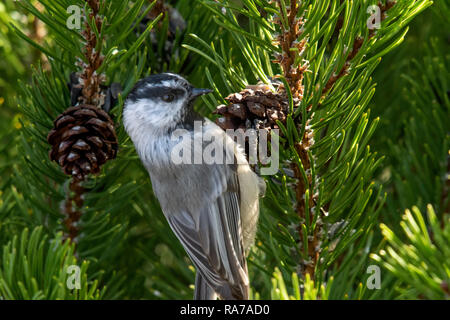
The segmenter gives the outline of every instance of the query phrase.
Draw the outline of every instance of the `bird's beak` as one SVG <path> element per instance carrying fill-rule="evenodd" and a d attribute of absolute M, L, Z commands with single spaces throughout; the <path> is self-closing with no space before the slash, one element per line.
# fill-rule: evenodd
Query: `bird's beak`
<path fill-rule="evenodd" d="M 191 98 L 194 99 L 201 96 L 208 94 L 213 92 L 213 90 L 207 89 L 200 89 L 194 88 L 192 91 Z"/>

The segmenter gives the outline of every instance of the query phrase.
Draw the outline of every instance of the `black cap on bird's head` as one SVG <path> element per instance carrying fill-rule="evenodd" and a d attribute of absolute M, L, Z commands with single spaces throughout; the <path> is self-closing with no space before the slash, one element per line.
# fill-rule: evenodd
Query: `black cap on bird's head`
<path fill-rule="evenodd" d="M 194 87 L 184 78 L 178 75 L 170 73 L 164 73 L 160 74 L 155 74 L 138 81 L 128 97 L 128 100 L 135 101 L 142 99 L 158 100 L 159 99 L 167 103 L 182 99 L 187 103 L 194 101 L 197 98 L 201 96 L 213 92 L 209 89 L 198 89 Z"/>
<path fill-rule="evenodd" d="M 194 102 L 198 97 L 212 92 L 212 90 L 195 88 L 185 79 L 178 75 L 170 73 L 164 73 L 150 76 L 138 81 L 128 96 L 124 108 L 124 119 L 131 127 L 135 123 L 145 122 L 145 126 L 149 126 L 163 128 L 173 128 L 178 125 L 190 126 L 193 121 L 198 118 L 192 107 Z"/>

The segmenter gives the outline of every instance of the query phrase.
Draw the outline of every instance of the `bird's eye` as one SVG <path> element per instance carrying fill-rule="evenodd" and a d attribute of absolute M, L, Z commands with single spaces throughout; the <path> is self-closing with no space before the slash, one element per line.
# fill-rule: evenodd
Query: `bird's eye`
<path fill-rule="evenodd" d="M 175 98 L 176 97 L 172 94 L 167 94 L 163 96 L 162 99 L 163 101 L 168 102 L 172 102 Z"/>

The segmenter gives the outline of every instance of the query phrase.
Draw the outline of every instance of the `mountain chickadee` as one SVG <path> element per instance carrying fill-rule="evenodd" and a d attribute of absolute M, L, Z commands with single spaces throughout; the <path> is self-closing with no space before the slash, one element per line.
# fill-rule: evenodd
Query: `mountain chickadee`
<path fill-rule="evenodd" d="M 193 107 L 195 99 L 213 91 L 204 89 L 195 89 L 188 81 L 176 74 L 165 73 L 151 76 L 138 81 L 126 100 L 123 115 L 124 125 L 135 146 L 141 160 L 150 176 L 154 192 L 159 201 L 166 219 L 197 269 L 195 284 L 195 299 L 241 299 L 248 299 L 249 285 L 246 256 L 254 241 L 259 213 L 259 197 L 264 191 L 265 183 L 251 169 L 242 150 L 225 132 L 212 122 L 194 112 Z M 173 148 L 180 142 L 171 136 L 178 128 L 185 131 L 183 142 L 191 145 L 195 142 L 198 135 L 215 137 L 212 143 L 216 143 L 221 139 L 227 142 L 216 146 L 223 153 L 234 157 L 233 165 L 228 162 L 208 164 L 174 163 L 171 156 Z M 202 124 L 200 133 L 194 130 L 195 120 Z M 199 151 L 194 148 L 192 157 L 198 156 Z"/>

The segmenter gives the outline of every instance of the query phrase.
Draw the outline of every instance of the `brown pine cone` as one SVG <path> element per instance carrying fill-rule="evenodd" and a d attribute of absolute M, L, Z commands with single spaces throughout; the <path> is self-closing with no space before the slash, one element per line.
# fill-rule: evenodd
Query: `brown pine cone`
<path fill-rule="evenodd" d="M 263 129 L 269 133 L 273 129 L 278 129 L 277 120 L 285 124 L 289 109 L 289 105 L 288 98 L 282 83 L 276 80 L 271 82 L 276 91 L 274 93 L 268 85 L 260 83 L 256 85 L 247 86 L 243 91 L 229 95 L 226 99 L 229 105 L 221 105 L 213 112 L 221 116 L 216 120 L 216 124 L 224 130 L 236 130 L 241 129 L 245 131 L 250 129 L 255 130 Z M 250 146 L 249 138 L 245 137 L 245 144 L 243 147 L 248 160 L 250 156 Z M 258 131 L 257 140 L 261 137 Z"/>
<path fill-rule="evenodd" d="M 92 105 L 81 105 L 69 108 L 54 121 L 54 128 L 50 132 L 47 138 L 48 142 L 53 146 L 49 154 L 52 161 L 56 161 L 63 169 L 66 174 L 73 176 L 75 180 L 82 181 L 88 174 L 99 174 L 101 166 L 111 159 L 116 158 L 118 147 L 118 143 L 113 122 L 108 114 L 104 111 Z"/>
<path fill-rule="evenodd" d="M 262 84 L 249 86 L 241 92 L 229 95 L 225 100 L 230 104 L 218 106 L 214 113 L 222 116 L 216 120 L 216 124 L 224 130 L 231 129 L 235 130 L 240 129 L 264 129 L 269 130 L 273 128 L 278 128 L 276 121 L 285 122 L 289 107 L 288 100 L 284 90 L 278 88 L 278 92 L 274 92 L 270 90 L 269 86 Z"/>

